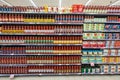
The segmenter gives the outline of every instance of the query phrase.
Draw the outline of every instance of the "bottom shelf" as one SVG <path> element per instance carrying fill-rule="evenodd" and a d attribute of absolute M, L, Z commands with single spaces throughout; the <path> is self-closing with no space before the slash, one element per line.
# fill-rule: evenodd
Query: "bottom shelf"
<path fill-rule="evenodd" d="M 81 75 L 120 75 L 120 73 L 81 73 Z"/>
<path fill-rule="evenodd" d="M 6 77 L 12 75 L 16 76 L 14 77 L 27 76 L 84 76 L 87 75 L 85 76 L 90 75 L 120 75 L 120 73 L 54 73 L 56 74 L 53 73 L 51 74 L 0 74 L 0 77 Z"/>
<path fill-rule="evenodd" d="M 80 73 L 53 73 L 49 74 L 0 74 L 0 77 L 3 77 L 13 75 L 16 77 L 23 76 L 80 76 L 82 74 Z"/>

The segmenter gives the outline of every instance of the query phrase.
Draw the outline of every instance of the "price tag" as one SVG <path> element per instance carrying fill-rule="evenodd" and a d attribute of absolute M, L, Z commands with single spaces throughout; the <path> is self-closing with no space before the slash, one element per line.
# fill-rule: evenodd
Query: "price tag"
<path fill-rule="evenodd" d="M 14 74 L 11 74 L 9 78 L 11 79 L 9 80 L 13 80 L 14 76 Z"/>
<path fill-rule="evenodd" d="M 14 55 L 14 53 L 11 53 L 11 55 Z"/>
<path fill-rule="evenodd" d="M 41 76 L 43 74 L 38 74 Z"/>
<path fill-rule="evenodd" d="M 95 66 L 95 64 L 94 63 L 90 63 L 91 66 Z"/>
<path fill-rule="evenodd" d="M 58 64 L 61 65 L 63 64 Z"/>

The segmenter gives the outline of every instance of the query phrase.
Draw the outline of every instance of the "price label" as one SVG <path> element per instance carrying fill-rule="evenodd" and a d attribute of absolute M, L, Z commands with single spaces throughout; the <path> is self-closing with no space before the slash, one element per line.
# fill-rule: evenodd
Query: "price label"
<path fill-rule="evenodd" d="M 90 63 L 91 66 L 95 66 L 95 64 L 94 63 Z"/>
<path fill-rule="evenodd" d="M 14 76 L 14 74 L 11 74 L 9 78 L 11 79 L 9 80 L 13 80 Z"/>

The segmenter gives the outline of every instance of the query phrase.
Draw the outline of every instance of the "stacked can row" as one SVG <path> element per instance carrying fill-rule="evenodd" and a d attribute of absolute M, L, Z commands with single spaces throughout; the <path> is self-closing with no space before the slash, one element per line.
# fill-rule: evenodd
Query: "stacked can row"
<path fill-rule="evenodd" d="M 96 66 L 92 67 L 88 65 L 86 66 L 87 65 L 83 65 L 83 67 L 81 71 L 83 74 L 119 74 L 120 72 L 120 65 L 102 65 L 98 66 L 100 65 L 94 65 Z"/>
<path fill-rule="evenodd" d="M 68 25 L 70 26 L 64 25 L 60 25 L 62 26 L 56 25 L 55 26 L 49 25 L 40 25 L 42 26 L 38 25 L 2 25 L 0 28 L 0 33 L 3 34 L 7 33 L 12 34 L 81 34 L 82 32 L 82 26 Z"/>
<path fill-rule="evenodd" d="M 7 47 L 3 46 L 5 47 L 2 46 L 0 49 L 0 53 L 3 54 L 80 54 L 81 56 L 82 52 L 82 47 L 80 46 L 5 46 Z"/>
<path fill-rule="evenodd" d="M 47 66 L 48 65 L 44 66 L 37 66 L 33 65 L 35 66 L 0 66 L 0 74 L 37 74 L 35 75 L 40 74 L 44 74 L 42 75 L 47 74 L 45 75 L 49 74 L 53 73 L 51 74 L 58 73 L 80 73 L 81 71 L 81 67 L 76 65 L 67 66 L 69 65 L 65 66 L 64 65 L 54 66 L 49 66 L 51 65 Z"/>
<path fill-rule="evenodd" d="M 80 36 L 0 36 L 0 43 L 3 44 L 82 44 L 82 37 Z"/>
<path fill-rule="evenodd" d="M 79 64 L 80 65 L 81 60 L 80 62 L 81 58 L 81 57 L 76 55 L 75 57 L 74 55 L 72 56 L 66 55 L 68 56 L 64 55 L 65 56 L 62 55 L 58 56 L 60 55 L 56 56 L 55 55 L 53 56 L 49 56 L 51 55 L 45 56 L 47 55 L 43 56 L 1 56 L 0 59 L 0 64 Z"/>
<path fill-rule="evenodd" d="M 31 15 L 17 14 L 0 14 L 0 22 L 26 22 L 41 23 L 50 23 L 48 22 L 54 23 L 56 22 L 61 23 L 59 22 L 68 23 L 82 23 L 84 19 L 83 16 L 79 15 L 33 15 L 35 14 Z"/>

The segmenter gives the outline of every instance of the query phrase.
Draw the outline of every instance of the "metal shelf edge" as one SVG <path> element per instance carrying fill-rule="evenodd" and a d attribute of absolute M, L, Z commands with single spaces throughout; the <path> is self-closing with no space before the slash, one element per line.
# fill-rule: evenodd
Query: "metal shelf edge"
<path fill-rule="evenodd" d="M 45 65 L 54 66 L 58 66 L 67 65 L 65 66 L 69 65 L 68 66 L 72 65 L 76 65 L 80 66 L 81 64 L 82 63 L 78 64 L 0 64 L 0 66 L 35 66 L 33 65 L 42 66 L 47 66 Z"/>
<path fill-rule="evenodd" d="M 12 56 L 10 55 L 15 56 L 13 55 L 18 56 L 23 55 L 27 56 L 34 55 L 41 55 L 39 56 L 44 55 L 52 55 L 50 56 L 54 55 L 52 56 L 57 55 L 69 55 L 67 56 L 72 55 L 77 55 L 82 56 L 82 54 L 0 54 L 0 56 Z"/>

